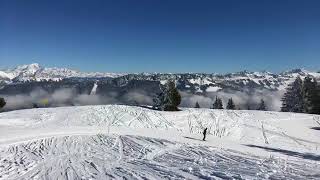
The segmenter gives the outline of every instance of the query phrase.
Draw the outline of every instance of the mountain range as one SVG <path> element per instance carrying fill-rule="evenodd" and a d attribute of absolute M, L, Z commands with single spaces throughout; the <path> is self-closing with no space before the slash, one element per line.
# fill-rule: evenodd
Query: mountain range
<path fill-rule="evenodd" d="M 152 104 L 152 98 L 159 92 L 161 87 L 169 79 L 175 80 L 178 89 L 180 90 L 183 97 L 182 106 L 193 106 L 198 100 L 202 107 L 210 107 L 216 96 L 222 97 L 224 101 L 231 97 L 238 101 L 239 109 L 249 105 L 254 106 L 263 98 L 272 110 L 279 110 L 281 96 L 288 84 L 294 81 L 297 76 L 303 78 L 309 75 L 314 77 L 320 80 L 320 73 L 310 71 L 303 69 L 295 69 L 278 73 L 273 73 L 265 71 L 259 72 L 254 72 L 244 71 L 233 73 L 220 74 L 212 73 L 135 73 L 127 74 L 88 72 L 82 72 L 65 68 L 51 68 L 43 67 L 36 63 L 19 66 L 13 69 L 0 70 L 0 95 L 4 96 L 40 94 L 33 91 L 39 89 L 44 90 L 47 94 L 51 94 L 61 89 L 71 89 L 73 96 L 68 98 L 68 105 L 75 103 L 69 103 L 70 99 L 74 98 L 74 94 L 79 95 L 88 95 L 92 94 L 101 96 L 108 100 L 87 104 L 106 104 L 110 103 L 133 104 Z"/>
<path fill-rule="evenodd" d="M 56 80 L 54 81 L 60 80 L 65 78 L 76 77 L 117 77 L 122 75 L 123 74 L 107 73 L 101 73 L 97 72 L 91 73 L 82 72 L 75 70 L 64 68 L 55 68 L 57 67 L 49 68 L 43 67 L 41 66 L 37 63 L 31 63 L 33 64 L 19 66 L 13 69 L 9 69 L 0 71 L 0 81 L 30 81 L 51 80 Z"/>

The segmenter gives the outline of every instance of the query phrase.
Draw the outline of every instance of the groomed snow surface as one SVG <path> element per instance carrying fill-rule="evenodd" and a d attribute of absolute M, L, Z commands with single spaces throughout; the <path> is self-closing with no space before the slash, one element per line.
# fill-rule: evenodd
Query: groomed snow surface
<path fill-rule="evenodd" d="M 242 111 L 199 109 L 184 109 L 178 112 L 162 112 L 140 107 L 113 105 L 101 106 L 64 107 L 56 108 L 23 110 L 0 113 L 0 179 L 147 179 L 320 179 L 320 129 L 320 117 L 315 115 L 288 113 L 253 111 Z M 202 129 L 207 126 L 209 134 L 206 141 L 202 141 Z"/>

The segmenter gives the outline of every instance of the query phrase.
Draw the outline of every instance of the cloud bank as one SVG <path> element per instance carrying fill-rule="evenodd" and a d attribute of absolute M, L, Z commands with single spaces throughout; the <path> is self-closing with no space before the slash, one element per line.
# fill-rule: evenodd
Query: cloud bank
<path fill-rule="evenodd" d="M 12 95 L 0 95 L 0 96 L 4 97 L 7 103 L 3 110 L 12 110 L 35 107 L 54 107 L 58 106 L 87 105 L 112 104 L 124 104 L 147 105 L 153 105 L 153 97 L 146 95 L 147 93 L 143 91 L 130 91 L 120 96 L 116 92 L 112 92 L 102 95 L 77 94 L 75 90 L 71 88 L 64 88 L 58 89 L 51 93 L 48 92 L 40 88 L 37 88 L 28 94 Z M 264 100 L 268 110 L 279 111 L 281 106 L 281 98 L 284 92 L 282 91 L 257 90 L 250 93 L 238 91 L 226 92 L 221 91 L 204 94 L 193 94 L 185 92 L 180 92 L 182 97 L 181 107 L 194 107 L 197 101 L 202 108 L 211 108 L 217 96 L 223 100 L 224 109 L 229 98 L 232 98 L 238 109 L 247 109 L 249 105 L 251 109 L 256 109 L 262 98 Z"/>

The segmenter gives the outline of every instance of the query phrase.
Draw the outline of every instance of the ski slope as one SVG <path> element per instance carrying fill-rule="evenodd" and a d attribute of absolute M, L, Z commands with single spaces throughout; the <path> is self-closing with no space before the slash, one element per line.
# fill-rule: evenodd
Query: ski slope
<path fill-rule="evenodd" d="M 315 129 L 320 126 L 320 116 L 303 114 L 255 111 L 213 110 L 209 109 L 184 109 L 178 112 L 162 112 L 140 107 L 116 105 L 90 106 L 47 108 L 13 111 L 0 114 L 0 179 L 149 179 L 292 179 L 320 179 L 320 131 Z M 202 141 L 202 131 L 204 127 L 208 127 L 207 141 Z"/>

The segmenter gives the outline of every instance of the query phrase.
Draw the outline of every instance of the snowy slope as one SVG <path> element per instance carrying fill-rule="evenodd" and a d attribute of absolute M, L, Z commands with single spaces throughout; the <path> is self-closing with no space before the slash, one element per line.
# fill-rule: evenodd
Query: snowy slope
<path fill-rule="evenodd" d="M 0 71 L 0 79 L 9 80 L 13 78 L 8 74 L 4 72 Z"/>
<path fill-rule="evenodd" d="M 320 126 L 320 117 L 314 115 L 287 113 L 251 111 L 239 111 L 200 109 L 184 109 L 178 112 L 161 112 L 139 107 L 114 105 L 107 106 L 94 106 L 68 107 L 24 110 L 0 113 L 0 179 L 115 179 L 125 177 L 129 179 L 220 179 L 266 179 L 270 178 L 279 179 L 320 179 L 320 132 L 310 128 Z M 201 132 L 204 127 L 208 127 L 210 133 L 206 142 L 201 141 Z"/>

